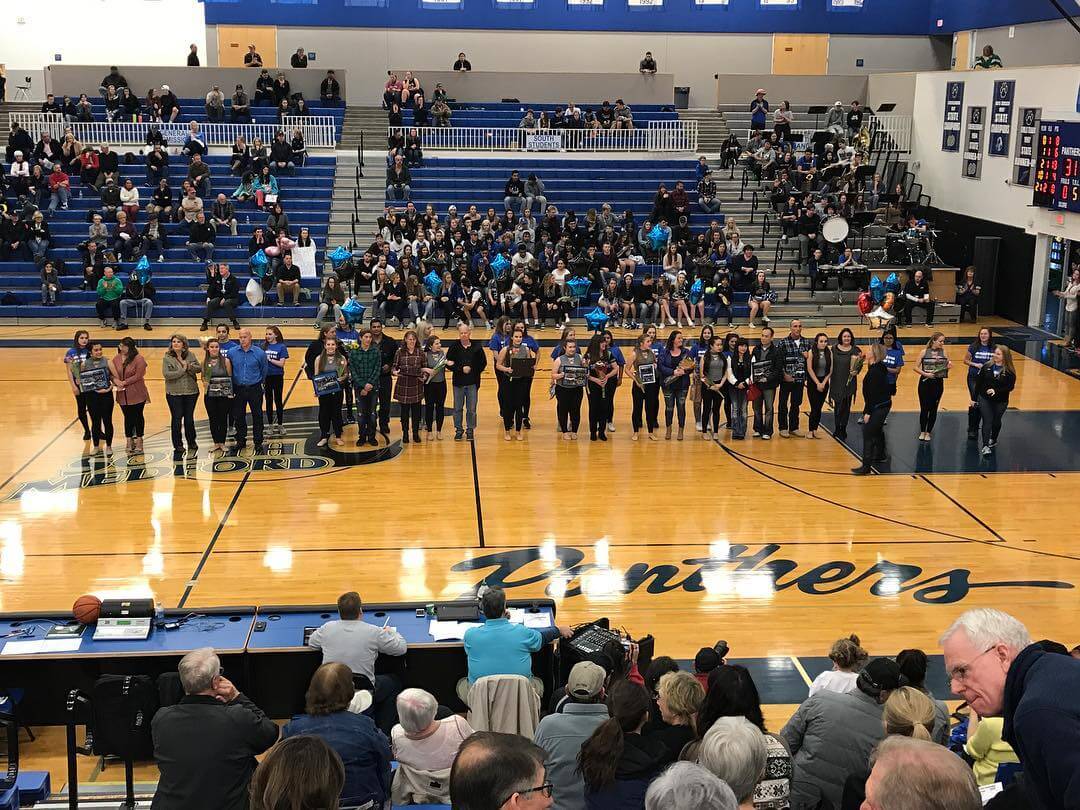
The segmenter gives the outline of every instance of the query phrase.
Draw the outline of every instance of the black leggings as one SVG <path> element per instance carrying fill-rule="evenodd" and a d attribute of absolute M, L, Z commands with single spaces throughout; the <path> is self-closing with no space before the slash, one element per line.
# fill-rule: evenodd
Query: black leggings
<path fill-rule="evenodd" d="M 932 432 L 936 422 L 939 404 L 943 393 L 943 379 L 932 379 L 921 377 L 918 384 L 918 394 L 920 406 L 920 432 Z"/>
<path fill-rule="evenodd" d="M 505 403 L 502 413 L 504 428 L 507 432 L 512 429 L 521 432 L 528 410 L 532 378 L 532 376 L 506 380 L 503 389 L 503 396 Z"/>
<path fill-rule="evenodd" d="M 145 428 L 144 412 L 145 402 L 140 403 L 120 406 L 124 417 L 124 432 L 126 438 L 142 438 Z"/>
<path fill-rule="evenodd" d="M 702 429 L 707 432 L 717 433 L 721 426 L 721 417 L 723 398 L 720 392 L 710 389 L 703 383 L 701 389 Z"/>
<path fill-rule="evenodd" d="M 555 389 L 557 404 L 557 417 L 559 428 L 562 432 L 577 433 L 580 425 L 581 407 L 583 396 L 583 387 L 568 387 L 556 385 Z"/>
<path fill-rule="evenodd" d="M 644 389 L 636 383 L 631 385 L 632 395 L 632 427 L 635 433 L 642 429 L 642 410 L 644 410 L 646 427 L 650 433 L 658 429 L 659 399 L 660 392 L 658 383 L 645 384 Z"/>
<path fill-rule="evenodd" d="M 826 385 L 825 391 L 819 391 L 816 386 L 812 381 L 808 380 L 806 384 L 807 397 L 810 405 L 809 426 L 809 431 L 816 431 L 820 424 L 822 410 L 828 394 L 828 386 Z"/>
<path fill-rule="evenodd" d="M 75 399 L 77 408 L 77 417 L 84 429 L 84 434 L 90 434 L 90 428 L 88 400 L 89 393 L 81 392 L 75 395 Z"/>
<path fill-rule="evenodd" d="M 399 412 L 403 435 L 408 435 L 411 421 L 412 424 L 412 430 L 414 438 L 419 437 L 419 433 L 421 428 L 422 410 L 422 403 L 418 401 L 414 403 L 399 403 Z"/>
<path fill-rule="evenodd" d="M 610 396 L 611 392 L 607 390 L 609 386 L 600 386 L 590 381 L 588 385 L 589 430 L 591 436 L 606 436 L 606 428 L 610 415 Z"/>
<path fill-rule="evenodd" d="M 189 447 L 195 447 L 197 443 L 197 438 L 194 420 L 194 410 L 199 394 L 172 395 L 167 393 L 166 398 L 171 413 L 171 431 L 172 445 L 174 449 L 181 449 L 183 445 L 182 437 L 186 436 Z"/>
<path fill-rule="evenodd" d="M 111 446 L 114 433 L 112 417 L 114 406 L 114 400 L 111 392 L 107 393 L 88 392 L 85 396 L 91 420 L 93 445 L 97 447 L 104 438 L 106 446 Z"/>
<path fill-rule="evenodd" d="M 319 405 L 318 415 L 320 428 L 320 436 L 328 439 L 332 431 L 335 438 L 341 438 L 343 430 L 342 411 L 343 391 L 339 391 L 333 393 L 325 394 L 318 397 Z M 269 400 L 269 393 L 266 398 Z"/>
<path fill-rule="evenodd" d="M 973 438 L 979 433 L 982 419 L 981 411 L 976 391 L 976 386 L 977 376 L 968 375 L 967 380 L 967 385 L 969 393 L 970 401 L 973 405 L 969 404 L 968 413 L 968 435 Z"/>
<path fill-rule="evenodd" d="M 221 396 L 208 396 L 203 399 L 208 418 L 212 439 L 215 445 L 223 445 L 226 440 L 232 404 L 231 398 Z"/>
<path fill-rule="evenodd" d="M 427 431 L 431 432 L 433 426 L 441 432 L 444 420 L 447 386 L 446 381 L 431 383 L 426 383 L 424 390 L 424 396 L 426 407 L 425 421 Z"/>
<path fill-rule="evenodd" d="M 284 374 L 268 374 L 265 379 L 264 393 L 267 424 L 275 424 L 273 413 L 276 407 L 277 415 L 276 424 L 281 425 L 283 421 L 283 394 Z"/>
<path fill-rule="evenodd" d="M 1003 416 L 1007 408 L 1007 402 L 995 401 L 981 395 L 978 400 L 982 423 L 981 428 L 983 446 L 989 445 L 991 441 L 996 443 L 1001 429 Z"/>

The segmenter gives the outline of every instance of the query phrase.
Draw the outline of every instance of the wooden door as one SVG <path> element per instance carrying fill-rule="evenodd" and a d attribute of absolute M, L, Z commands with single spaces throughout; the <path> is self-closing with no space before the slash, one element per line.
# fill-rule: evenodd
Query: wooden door
<path fill-rule="evenodd" d="M 966 70 L 970 69 L 971 64 L 971 34 L 968 30 L 955 33 L 954 41 L 952 70 Z"/>
<path fill-rule="evenodd" d="M 774 34 L 773 45 L 772 73 L 776 75 L 826 75 L 828 70 L 829 34 L 798 35 Z"/>
<path fill-rule="evenodd" d="M 248 50 L 249 45 L 254 44 L 261 57 L 264 67 L 272 68 L 277 66 L 276 47 L 277 49 L 276 26 L 227 26 L 217 25 L 218 57 L 220 67 L 244 67 L 244 57 Z"/>

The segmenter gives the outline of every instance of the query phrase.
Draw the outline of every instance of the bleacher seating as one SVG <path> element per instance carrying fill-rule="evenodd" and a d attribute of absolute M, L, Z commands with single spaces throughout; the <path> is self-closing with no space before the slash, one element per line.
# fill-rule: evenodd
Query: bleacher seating
<path fill-rule="evenodd" d="M 532 109 L 537 117 L 544 110 L 551 116 L 555 109 L 566 109 L 566 103 L 559 104 L 548 102 L 526 103 L 461 102 L 450 105 L 452 110 L 451 125 L 455 127 L 491 127 L 516 128 L 527 110 Z M 635 127 L 645 127 L 649 121 L 674 121 L 679 119 L 673 108 L 660 105 L 631 105 Z M 402 112 L 405 125 L 413 125 L 413 113 L 411 107 L 405 107 Z M 595 112 L 600 106 L 599 102 L 587 103 L 575 102 L 583 111 L 587 109 Z"/>
<path fill-rule="evenodd" d="M 70 209 L 56 211 L 48 220 L 54 243 L 47 257 L 65 262 L 65 270 L 60 280 L 63 288 L 56 308 L 40 305 L 40 275 L 32 262 L 0 262 L 0 290 L 13 293 L 21 300 L 21 306 L 0 306 L 0 318 L 94 318 L 95 292 L 79 290 L 82 268 L 77 244 L 87 239 L 88 212 L 100 204 L 94 189 L 81 185 L 77 175 L 73 175 Z M 294 239 L 301 227 L 308 227 L 318 247 L 315 266 L 320 267 L 326 246 L 336 157 L 313 157 L 293 176 L 278 176 L 282 204 L 287 214 Z M 150 257 L 157 294 L 153 318 L 202 319 L 205 297 L 198 285 L 204 282 L 205 264 L 191 261 L 179 224 L 167 225 L 169 244 L 163 264 Z M 229 262 L 242 288 L 249 277 L 247 244 L 255 226 L 265 224 L 266 216 L 250 201 L 237 205 L 238 237 L 230 236 L 226 228 L 218 232 L 214 261 Z M 209 155 L 204 158 L 211 168 L 211 192 L 202 198 L 208 215 L 217 193 L 233 194 L 239 180 L 228 172 L 228 155 Z M 121 182 L 130 176 L 139 188 L 144 209 L 152 190 L 146 187 L 143 164 L 120 164 Z M 170 165 L 170 183 L 175 195 L 187 173 L 187 160 L 173 156 Z M 302 304 L 297 308 L 274 309 L 277 316 L 306 317 L 314 314 L 314 304 Z M 264 306 L 253 310 L 242 297 L 238 318 L 262 317 Z M 134 263 L 122 262 L 118 274 L 126 281 Z M 317 291 L 318 279 L 303 279 L 303 288 Z M 143 210 L 135 223 L 140 232 L 148 217 Z M 276 293 L 270 293 L 270 304 L 276 303 Z"/>

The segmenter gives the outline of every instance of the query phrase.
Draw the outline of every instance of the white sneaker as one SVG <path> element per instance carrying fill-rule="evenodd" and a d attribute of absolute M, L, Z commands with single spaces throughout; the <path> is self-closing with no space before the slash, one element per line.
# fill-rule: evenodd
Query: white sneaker
<path fill-rule="evenodd" d="M 612 422 L 608 422 L 607 425 L 607 432 L 613 433 L 616 429 Z"/>

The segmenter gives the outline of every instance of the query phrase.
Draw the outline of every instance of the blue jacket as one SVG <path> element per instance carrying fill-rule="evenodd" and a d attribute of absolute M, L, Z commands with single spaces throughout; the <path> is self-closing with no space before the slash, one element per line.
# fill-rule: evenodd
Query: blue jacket
<path fill-rule="evenodd" d="M 558 637 L 560 631 L 555 627 L 537 630 L 513 623 L 505 618 L 487 619 L 484 625 L 466 630 L 463 641 L 468 663 L 468 679 L 470 684 L 482 677 L 493 675 L 513 675 L 532 676 L 532 653 L 540 650 L 544 644 Z"/>
<path fill-rule="evenodd" d="M 662 770 L 676 758 L 662 743 L 653 738 L 636 734 L 625 734 L 624 739 L 624 750 L 616 764 L 616 777 L 614 782 L 600 790 L 592 790 L 587 786 L 585 792 L 585 802 L 587 810 L 643 810 L 645 797 L 649 784 Z"/>
<path fill-rule="evenodd" d="M 679 357 L 673 357 L 666 348 L 661 349 L 658 355 L 659 372 L 662 378 L 673 376 L 678 365 L 685 357 L 696 359 L 696 355 L 685 344 Z M 685 370 L 683 375 L 677 378 L 668 386 L 668 390 L 674 392 L 688 389 L 692 376 L 692 370 Z"/>
<path fill-rule="evenodd" d="M 1073 810 L 1080 807 L 1080 661 L 1064 655 L 1046 652 L 1038 644 L 1031 644 L 1020 653 L 1010 667 L 1005 683 L 1003 739 L 1013 747 L 1022 765 L 1026 781 L 1033 789 L 1045 810 Z"/>
<path fill-rule="evenodd" d="M 343 805 L 361 805 L 371 801 L 380 807 L 390 798 L 392 749 L 388 740 L 369 717 L 346 711 L 340 711 L 327 715 L 297 715 L 285 726 L 282 733 L 283 738 L 301 735 L 310 735 L 322 738 L 341 758 L 346 772 L 341 796 Z"/>

